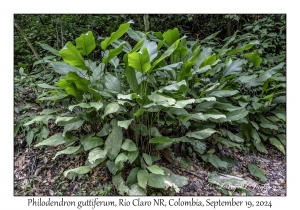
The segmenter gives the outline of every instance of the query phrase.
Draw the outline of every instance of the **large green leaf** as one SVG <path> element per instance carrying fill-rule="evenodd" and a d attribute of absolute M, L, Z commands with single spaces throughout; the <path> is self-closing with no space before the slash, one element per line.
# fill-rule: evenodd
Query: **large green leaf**
<path fill-rule="evenodd" d="M 225 170 L 228 166 L 228 163 L 224 161 L 223 161 L 220 159 L 215 155 L 205 154 L 207 155 L 202 155 L 201 158 L 205 161 L 210 163 L 217 168 L 225 168 Z"/>
<path fill-rule="evenodd" d="M 106 50 L 107 47 L 122 36 L 125 32 L 126 33 L 130 26 L 130 23 L 124 23 L 126 24 L 121 24 L 116 32 L 113 32 L 110 37 L 108 37 L 103 41 L 102 41 L 100 45 L 103 50 Z"/>
<path fill-rule="evenodd" d="M 140 51 L 141 53 L 143 49 L 146 48 L 147 48 L 147 50 L 149 54 L 150 58 L 150 62 L 156 57 L 158 53 L 157 44 L 154 42 L 150 42 L 152 41 L 145 40 L 143 43 L 142 47 L 141 47 Z"/>
<path fill-rule="evenodd" d="M 68 170 L 63 173 L 65 177 L 66 177 L 69 172 L 71 172 L 76 173 L 81 175 L 84 174 L 88 173 L 91 169 L 90 167 L 86 166 L 82 166 L 80 167 Z"/>
<path fill-rule="evenodd" d="M 89 80 L 82 78 L 75 72 L 68 72 L 68 75 L 61 79 L 56 83 L 58 87 L 60 87 L 62 89 L 66 89 L 67 92 L 67 88 L 71 85 L 69 84 L 75 84 L 77 89 L 83 92 L 87 92 L 89 90 L 88 88 L 89 82 L 90 84 Z"/>
<path fill-rule="evenodd" d="M 126 162 L 128 160 L 128 156 L 124 153 L 121 153 L 116 157 L 115 162 L 116 167 L 120 170 L 123 168 L 124 162 Z"/>
<path fill-rule="evenodd" d="M 141 53 L 135 52 L 130 53 L 128 56 L 128 65 L 132 67 L 138 71 L 142 73 L 146 73 L 151 67 L 150 60 L 150 56 L 148 52 L 147 48 L 143 48 L 143 49 Z"/>
<path fill-rule="evenodd" d="M 45 89 L 60 89 L 58 87 L 52 86 L 45 83 L 40 83 L 42 84 L 37 84 L 37 86 Z"/>
<path fill-rule="evenodd" d="M 116 119 L 112 120 L 112 131 L 107 138 L 105 142 L 105 146 L 107 151 L 107 156 L 112 160 L 116 159 L 115 158 L 119 153 L 122 143 L 123 134 L 122 133 L 122 128 L 117 125 L 117 121 L 115 120 Z"/>
<path fill-rule="evenodd" d="M 120 93 L 118 92 L 121 92 L 121 84 L 119 80 L 119 79 L 114 76 L 110 74 L 106 74 L 108 75 L 105 75 L 105 85 L 107 89 Z"/>
<path fill-rule="evenodd" d="M 137 149 L 136 145 L 133 141 L 129 139 L 125 139 L 121 147 L 123 150 L 130 151 L 136 151 Z"/>
<path fill-rule="evenodd" d="M 32 130 L 30 131 L 26 134 L 26 141 L 28 146 L 31 145 L 32 142 L 34 137 L 34 133 Z"/>
<path fill-rule="evenodd" d="M 85 34 L 81 34 L 81 36 L 79 38 L 75 39 L 76 44 L 76 48 L 80 51 L 80 53 L 87 56 L 88 55 L 96 48 L 96 45 L 94 37 L 91 31 L 89 31 Z"/>
<path fill-rule="evenodd" d="M 251 49 L 255 44 L 259 44 L 259 41 L 255 40 L 257 41 L 252 42 L 248 44 L 244 45 L 241 47 L 231 50 L 228 51 L 227 54 L 229 56 L 233 55 L 237 53 L 242 52 L 242 51 Z"/>
<path fill-rule="evenodd" d="M 251 174 L 256 177 L 259 178 L 260 181 L 264 183 L 268 180 L 267 179 L 265 175 L 265 174 L 262 169 L 258 167 L 254 164 L 252 164 L 248 163 L 248 169 Z"/>
<path fill-rule="evenodd" d="M 135 69 L 127 65 L 126 66 L 124 70 L 124 73 L 128 83 L 131 89 L 135 92 L 137 92 L 138 88 L 138 84 L 136 76 L 136 72 Z"/>
<path fill-rule="evenodd" d="M 219 90 L 217 91 L 212 91 L 214 92 L 210 93 L 210 96 L 219 97 L 227 97 L 232 96 L 240 92 L 237 90 Z"/>
<path fill-rule="evenodd" d="M 118 170 L 119 170 L 116 166 L 114 161 L 108 160 L 106 163 L 107 166 L 110 172 L 114 175 L 115 175 Z"/>
<path fill-rule="evenodd" d="M 122 127 L 126 129 L 128 129 L 129 126 L 133 120 L 134 119 L 129 119 L 131 120 L 118 121 L 118 126 Z"/>
<path fill-rule="evenodd" d="M 239 109 L 234 111 L 229 112 L 226 116 L 229 121 L 236 121 L 246 117 L 247 116 L 249 112 L 244 108 L 241 108 L 243 109 Z"/>
<path fill-rule="evenodd" d="M 64 61 L 69 64 L 75 67 L 79 68 L 83 70 L 87 70 L 89 68 L 87 67 L 86 67 L 85 63 L 80 53 L 76 48 L 71 42 L 68 42 L 66 46 L 61 50 L 59 52 Z"/>
<path fill-rule="evenodd" d="M 280 150 L 283 154 L 285 154 L 285 150 L 283 146 L 280 142 L 280 141 L 275 138 L 270 138 L 270 143 Z"/>
<path fill-rule="evenodd" d="M 82 147 L 79 145 L 77 146 L 73 146 L 67 147 L 67 148 L 56 153 L 53 159 L 54 159 L 58 156 L 62 154 L 70 154 L 74 153 L 80 149 L 78 148 Z"/>
<path fill-rule="evenodd" d="M 150 173 L 148 179 L 148 185 L 155 188 L 165 188 L 165 180 L 163 175 Z"/>
<path fill-rule="evenodd" d="M 170 46 L 174 43 L 179 39 L 179 33 L 178 28 L 174 28 L 173 30 L 169 29 L 168 31 L 164 32 L 162 36 L 163 36 L 163 37 L 166 41 L 166 43 Z"/>
<path fill-rule="evenodd" d="M 156 65 L 157 65 L 163 60 L 167 57 L 171 55 L 177 48 L 180 42 L 180 40 L 178 40 L 170 46 L 153 64 L 152 67 L 153 70 Z"/>
<path fill-rule="evenodd" d="M 189 132 L 185 135 L 188 137 L 189 137 L 197 139 L 205 139 L 212 135 L 213 133 L 217 132 L 217 131 L 210 128 L 206 128 L 208 129 L 200 130 L 202 131 Z"/>
<path fill-rule="evenodd" d="M 39 45 L 44 49 L 48 51 L 57 56 L 60 56 L 59 52 L 55 49 L 46 44 L 38 42 Z"/>
<path fill-rule="evenodd" d="M 160 137 L 156 137 L 149 140 L 149 143 L 156 144 L 161 144 L 169 142 L 171 142 L 171 139 L 169 137 L 159 136 Z"/>
<path fill-rule="evenodd" d="M 46 115 L 48 114 L 45 115 L 37 116 L 31 120 L 24 124 L 24 126 L 27 126 L 36 122 L 42 122 L 47 125 L 48 125 L 48 121 L 51 119 L 53 119 L 56 117 L 53 115 Z"/>
<path fill-rule="evenodd" d="M 145 36 L 145 33 L 139 31 L 135 31 L 130 28 L 127 30 L 127 34 L 134 40 L 138 42 Z"/>
<path fill-rule="evenodd" d="M 102 60 L 102 62 L 106 64 L 112 59 L 121 53 L 123 49 L 123 45 L 125 44 L 121 44 L 118 48 L 109 50 L 107 54 Z"/>
<path fill-rule="evenodd" d="M 94 136 L 95 137 L 88 138 L 83 144 L 85 152 L 86 151 L 96 147 L 99 146 L 103 145 L 104 143 L 103 139 L 102 139 L 98 137 Z"/>
<path fill-rule="evenodd" d="M 135 161 L 139 154 L 139 151 L 137 150 L 133 151 L 129 151 L 128 154 L 128 159 L 130 163 L 133 163 Z"/>
<path fill-rule="evenodd" d="M 68 107 L 69 110 L 71 111 L 76 107 L 78 106 L 82 108 L 91 108 L 90 104 L 85 103 L 81 103 L 79 104 L 73 105 Z"/>
<path fill-rule="evenodd" d="M 241 149 L 240 145 L 236 143 L 229 141 L 226 139 L 221 137 L 217 137 L 214 139 L 221 143 L 229 147 L 229 148 L 232 147 L 237 147 Z"/>
<path fill-rule="evenodd" d="M 143 153 L 142 156 L 145 162 L 148 166 L 151 166 L 152 164 L 152 160 L 151 156 L 145 153 Z"/>
<path fill-rule="evenodd" d="M 53 70 L 59 74 L 63 75 L 67 75 L 67 73 L 71 71 L 72 72 L 79 72 L 83 74 L 84 76 L 86 72 L 85 70 L 80 70 L 80 69 L 68 64 L 69 63 L 63 62 L 51 62 L 50 65 L 53 69 Z"/>
<path fill-rule="evenodd" d="M 146 189 L 147 181 L 148 183 L 149 174 L 147 170 L 139 170 L 137 174 L 137 178 L 139 186 L 145 189 Z"/>
<path fill-rule="evenodd" d="M 104 114 L 102 117 L 103 120 L 105 116 L 109 114 L 114 113 L 118 111 L 120 107 L 118 103 L 117 102 L 113 102 L 111 103 L 107 105 L 106 105 L 105 109 Z"/>
<path fill-rule="evenodd" d="M 35 147 L 44 146 L 57 146 L 59 145 L 67 142 L 63 136 L 62 137 L 62 133 L 58 133 L 41 142 L 35 145 Z"/>
<path fill-rule="evenodd" d="M 235 176 L 224 174 L 218 174 L 218 173 L 214 171 L 215 172 L 210 173 L 207 180 L 209 183 L 217 185 L 223 188 L 225 188 L 229 190 L 234 190 L 242 188 L 243 189 L 247 183 L 247 181 L 241 178 Z"/>
<path fill-rule="evenodd" d="M 134 184 L 130 186 L 130 189 L 128 193 L 130 196 L 146 196 L 146 190 L 142 188 L 137 184 Z"/>
<path fill-rule="evenodd" d="M 224 135 L 230 138 L 230 140 L 234 141 L 235 142 L 241 143 L 244 142 L 244 141 L 245 140 L 240 137 L 236 135 L 235 135 L 229 131 L 224 129 L 220 129 L 223 135 Z"/>
<path fill-rule="evenodd" d="M 149 99 L 154 102 L 153 106 L 157 105 L 161 105 L 165 107 L 169 107 L 175 105 L 176 101 L 175 99 L 171 97 L 165 96 L 162 94 L 160 94 L 156 92 L 155 92 L 148 96 Z M 144 108 L 146 108 L 150 107 L 150 105 L 145 105 Z"/>
<path fill-rule="evenodd" d="M 90 163 L 94 163 L 97 159 L 104 159 L 106 157 L 107 151 L 105 150 L 103 150 L 98 147 L 96 148 L 95 148 L 89 152 L 89 154 L 88 159 Z"/>
<path fill-rule="evenodd" d="M 66 132 L 71 130 L 75 130 L 79 128 L 83 125 L 84 121 L 85 120 L 81 120 L 79 119 L 75 121 L 73 121 L 69 123 L 64 126 L 63 134 L 62 134 L 64 137 Z"/>
<path fill-rule="evenodd" d="M 200 47 L 197 47 L 193 52 L 192 56 L 185 62 L 184 62 L 183 66 L 177 75 L 176 81 L 178 82 L 182 80 L 187 80 L 188 77 L 192 76 L 192 72 L 191 70 L 193 66 L 197 61 L 200 55 Z"/>
<path fill-rule="evenodd" d="M 125 195 L 124 194 L 129 192 L 129 188 L 125 185 L 125 182 L 122 176 L 122 173 L 121 172 L 119 173 L 118 174 L 113 176 L 112 179 L 113 184 L 121 195 Z"/>
<path fill-rule="evenodd" d="M 164 175 L 164 171 L 159 167 L 156 165 L 150 165 L 152 166 L 148 166 L 147 169 L 151 172 L 155 174 L 159 174 Z"/>
<path fill-rule="evenodd" d="M 96 108 L 97 111 L 101 108 L 103 107 L 103 103 L 101 102 L 90 102 L 90 106 Z"/>
<path fill-rule="evenodd" d="M 226 68 L 223 73 L 224 76 L 226 76 L 234 74 L 239 74 L 242 70 L 243 60 L 239 59 L 237 60 L 236 60 L 226 67 Z"/>
<path fill-rule="evenodd" d="M 262 61 L 262 59 L 258 54 L 256 50 L 253 51 L 255 52 L 246 54 L 244 55 L 253 63 L 254 67 L 255 67 L 259 66 Z"/>
<path fill-rule="evenodd" d="M 132 169 L 131 170 L 127 178 L 127 179 L 126 183 L 130 185 L 136 183 L 137 183 L 137 174 L 140 169 L 139 167 L 136 167 Z"/>
<path fill-rule="evenodd" d="M 181 187 L 182 187 L 188 184 L 188 179 L 184 176 L 177 175 L 175 174 L 170 170 L 166 168 L 162 167 L 161 168 L 163 169 L 164 173 L 165 174 L 169 176 L 166 176 L 166 179 L 174 183 L 176 186 Z"/>

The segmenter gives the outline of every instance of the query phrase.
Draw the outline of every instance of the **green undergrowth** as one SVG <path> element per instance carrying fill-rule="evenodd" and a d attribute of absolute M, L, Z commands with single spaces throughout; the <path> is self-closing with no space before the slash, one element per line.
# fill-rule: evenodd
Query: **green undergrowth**
<path fill-rule="evenodd" d="M 277 39 L 282 40 L 282 34 L 269 34 L 267 26 L 264 33 L 261 29 L 270 22 L 261 20 L 257 24 L 261 28 L 247 26 L 242 32 L 237 31 L 233 36 L 221 41 L 217 38 L 218 32 L 202 40 L 188 41 L 186 36 L 182 36 L 177 28 L 171 29 L 164 32 L 143 32 L 133 30 L 132 22 L 121 24 L 118 29 L 106 38 L 96 39 L 90 31 L 69 42 L 59 51 L 46 44 L 40 45 L 51 54 L 34 65 L 42 63 L 55 75 L 53 79 L 37 84 L 42 90 L 35 101 L 43 107 L 42 112 L 25 123 L 24 127 L 36 125 L 43 129 L 43 139 L 35 142 L 35 147 L 63 145 L 63 149 L 55 154 L 54 160 L 66 155 L 87 157 L 84 165 L 64 171 L 64 176 L 73 179 L 88 173 L 95 168 L 106 165 L 112 175 L 113 185 L 121 195 L 150 195 L 153 188 L 161 192 L 169 191 L 178 192 L 180 188 L 188 184 L 187 178 L 176 174 L 170 170 L 157 164 L 161 157 L 161 151 L 168 151 L 171 157 L 176 153 L 169 149 L 178 144 L 187 149 L 187 155 L 210 164 L 220 171 L 228 170 L 230 163 L 224 160 L 208 147 L 208 142 L 214 142 L 231 150 L 248 150 L 255 152 L 268 153 L 265 145 L 269 143 L 285 154 L 286 109 L 285 51 L 275 47 L 275 52 L 268 47 Z M 247 166 L 252 175 L 265 182 L 264 173 L 253 163 Z M 61 132 L 57 132 L 49 137 L 48 126 L 50 122 L 60 128 Z M 101 54 L 98 60 L 92 60 L 94 51 Z"/>

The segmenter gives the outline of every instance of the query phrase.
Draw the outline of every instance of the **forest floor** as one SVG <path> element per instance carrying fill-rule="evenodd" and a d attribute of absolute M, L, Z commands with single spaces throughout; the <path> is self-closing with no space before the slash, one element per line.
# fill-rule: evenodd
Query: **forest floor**
<path fill-rule="evenodd" d="M 95 168 L 89 173 L 74 181 L 68 179 L 63 176 L 63 171 L 83 165 L 85 161 L 83 157 L 78 157 L 62 156 L 53 161 L 52 159 L 56 152 L 60 150 L 59 146 L 55 148 L 46 147 L 42 149 L 33 147 L 23 147 L 16 145 L 14 153 L 14 196 L 73 196 L 77 195 L 84 196 L 98 196 L 102 195 L 115 196 L 119 196 L 117 190 L 111 187 L 112 177 L 106 166 Z M 168 168 L 178 175 L 182 175 L 188 178 L 188 185 L 182 187 L 178 193 L 173 192 L 169 192 L 169 195 L 180 196 L 205 196 L 238 195 L 245 196 L 246 193 L 228 189 L 209 183 L 208 178 L 210 174 L 215 171 L 222 175 L 226 174 L 241 178 L 247 181 L 246 188 L 255 196 L 286 196 L 286 156 L 272 147 L 268 147 L 269 154 L 261 154 L 245 153 L 245 151 L 237 151 L 225 150 L 219 151 L 219 154 L 227 156 L 234 160 L 235 165 L 231 167 L 231 171 L 223 172 L 217 171 L 213 166 L 206 164 L 199 160 L 188 158 L 190 163 L 187 167 L 183 168 L 180 162 L 173 164 L 168 163 L 164 158 L 157 162 L 158 165 Z M 262 183 L 257 180 L 247 171 L 247 163 L 254 163 L 264 171 L 267 178 L 266 182 Z M 17 139 L 24 138 L 21 134 Z"/>

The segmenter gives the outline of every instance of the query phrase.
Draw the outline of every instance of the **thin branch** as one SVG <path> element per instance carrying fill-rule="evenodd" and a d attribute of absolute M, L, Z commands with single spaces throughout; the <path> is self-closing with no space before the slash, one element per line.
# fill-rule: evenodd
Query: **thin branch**
<path fill-rule="evenodd" d="M 15 26 L 19 31 L 23 37 L 26 41 L 29 46 L 37 59 L 40 60 L 41 60 L 41 59 L 37 52 L 26 35 L 19 25 L 16 23 L 14 23 Z M 46 67 L 43 63 L 41 64 L 44 70 L 46 70 Z"/>

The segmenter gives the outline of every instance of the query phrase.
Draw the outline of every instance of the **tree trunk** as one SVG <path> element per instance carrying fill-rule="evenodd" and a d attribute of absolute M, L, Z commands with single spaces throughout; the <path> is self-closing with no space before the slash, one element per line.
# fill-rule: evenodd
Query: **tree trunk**
<path fill-rule="evenodd" d="M 149 16 L 148 14 L 144 14 L 143 16 L 145 28 L 145 32 L 146 32 L 150 31 L 150 27 Z"/>

